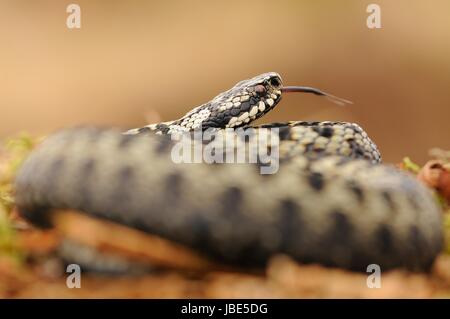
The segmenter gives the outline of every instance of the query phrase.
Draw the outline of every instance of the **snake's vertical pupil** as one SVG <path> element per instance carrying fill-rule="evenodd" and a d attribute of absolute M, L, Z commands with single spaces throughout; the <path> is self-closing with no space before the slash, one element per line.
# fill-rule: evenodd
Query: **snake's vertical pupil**
<path fill-rule="evenodd" d="M 281 83 L 279 79 L 277 78 L 272 78 L 271 80 L 270 78 L 270 83 L 273 87 L 277 88 L 281 86 Z"/>

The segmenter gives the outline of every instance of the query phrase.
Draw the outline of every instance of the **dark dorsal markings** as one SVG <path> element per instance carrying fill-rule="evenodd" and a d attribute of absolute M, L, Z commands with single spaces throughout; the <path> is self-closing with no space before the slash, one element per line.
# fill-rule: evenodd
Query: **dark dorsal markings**
<path fill-rule="evenodd" d="M 110 210 L 114 211 L 114 208 L 120 207 L 122 205 L 126 207 L 127 203 L 130 199 L 133 191 L 133 185 L 134 185 L 133 181 L 135 174 L 133 167 L 127 165 L 122 167 L 118 170 L 115 182 L 116 186 L 113 193 L 112 197 L 114 200 L 110 203 L 115 206 Z"/>
<path fill-rule="evenodd" d="M 327 237 L 328 245 L 336 245 L 343 246 L 348 245 L 353 233 L 353 227 L 345 213 L 341 210 L 336 209 L 330 215 L 331 223 L 332 225 L 328 232 Z"/>
<path fill-rule="evenodd" d="M 288 126 L 284 126 L 279 129 L 279 139 L 282 140 L 286 140 L 290 139 L 291 133 L 291 128 Z"/>
<path fill-rule="evenodd" d="M 361 186 L 355 181 L 350 181 L 348 184 L 349 189 L 351 190 L 360 204 L 364 202 L 365 196 L 364 192 Z"/>
<path fill-rule="evenodd" d="M 309 184 L 313 189 L 317 191 L 321 191 L 324 187 L 325 186 L 324 179 L 323 175 L 321 173 L 317 172 L 311 172 L 309 176 L 308 175 L 308 180 Z"/>
<path fill-rule="evenodd" d="M 387 205 L 390 209 L 392 211 L 396 211 L 396 205 L 392 197 L 392 196 L 389 191 L 383 191 L 381 194 L 383 199 Z"/>
<path fill-rule="evenodd" d="M 298 242 L 299 237 L 303 234 L 303 230 L 301 218 L 301 210 L 299 204 L 292 200 L 288 198 L 281 201 L 279 211 L 279 217 L 278 222 L 281 236 L 280 251 L 288 253 L 289 247 L 292 247 L 292 242 Z"/>
<path fill-rule="evenodd" d="M 320 124 L 320 122 L 316 121 L 300 121 L 302 122 L 298 122 L 293 125 L 295 126 L 316 126 Z"/>
<path fill-rule="evenodd" d="M 279 127 L 283 128 L 284 126 L 288 126 L 288 123 L 286 122 L 272 122 L 274 123 L 264 124 L 258 127 L 263 128 L 269 129 L 274 128 L 281 128 Z"/>
<path fill-rule="evenodd" d="M 211 242 L 210 240 L 211 236 L 210 230 L 210 226 L 205 217 L 205 211 L 199 211 L 189 218 L 189 231 L 193 234 L 192 239 L 192 244 L 197 247 L 204 251 L 209 252 L 215 252 L 210 246 Z"/>
<path fill-rule="evenodd" d="M 158 136 L 157 140 L 156 138 L 155 141 L 155 147 L 154 149 L 157 154 L 161 154 L 168 153 L 168 152 L 171 148 L 173 145 L 173 144 L 170 139 L 170 136 L 168 135 L 164 135 L 162 136 Z"/>
<path fill-rule="evenodd" d="M 240 114 L 241 112 L 240 108 L 233 108 L 230 110 L 230 113 L 232 116 L 236 116 Z"/>
<path fill-rule="evenodd" d="M 335 228 L 344 231 L 341 233 L 347 233 L 347 231 L 351 231 L 352 227 L 349 221 L 347 216 L 343 211 L 339 210 L 335 210 L 331 215 L 332 219 L 334 220 Z"/>
<path fill-rule="evenodd" d="M 183 181 L 183 177 L 181 173 L 174 171 L 176 172 L 171 172 L 165 179 L 164 183 L 164 187 L 165 193 L 167 197 L 167 201 L 168 205 L 170 205 L 174 204 L 174 202 L 178 201 L 182 194 Z"/>
<path fill-rule="evenodd" d="M 355 158 L 364 158 L 365 154 L 365 151 L 361 145 L 356 142 L 354 138 L 350 138 L 346 140 L 349 144 L 352 151 L 352 156 Z"/>
<path fill-rule="evenodd" d="M 325 137 L 328 138 L 332 137 L 334 130 L 332 127 L 328 126 L 314 126 L 313 125 L 312 130 L 319 134 L 319 136 Z"/>
<path fill-rule="evenodd" d="M 138 131 L 139 134 L 143 134 L 152 133 L 152 130 L 148 127 L 141 127 L 143 128 L 139 128 Z"/>
<path fill-rule="evenodd" d="M 121 149 L 125 148 L 131 144 L 136 138 L 135 136 L 128 134 L 125 134 L 121 135 L 118 145 L 118 148 Z"/>
<path fill-rule="evenodd" d="M 355 143 L 356 147 L 353 148 L 353 152 L 356 158 L 365 158 L 365 152 L 363 148 L 359 145 Z"/>
<path fill-rule="evenodd" d="M 64 165 L 65 167 L 66 160 L 63 156 L 59 156 L 52 160 L 50 164 L 46 167 L 44 172 L 40 171 L 35 172 L 33 173 L 37 175 L 41 173 L 45 176 L 45 179 L 43 179 L 42 188 L 45 192 L 49 192 L 44 190 L 48 189 L 53 189 L 51 188 L 55 186 L 52 184 L 58 183 L 58 181 L 62 181 L 60 175 L 61 177 L 61 174 L 64 170 Z M 63 185 L 60 186 L 63 187 Z"/>
<path fill-rule="evenodd" d="M 224 123 L 220 122 L 218 117 L 213 117 L 213 114 L 211 114 L 211 118 L 203 121 L 201 124 L 202 130 L 206 130 L 208 128 L 225 126 L 228 122 Z"/>
<path fill-rule="evenodd" d="M 118 184 L 127 185 L 131 185 L 131 180 L 134 176 L 134 171 L 132 167 L 130 166 L 124 166 L 119 170 L 118 177 Z"/>
<path fill-rule="evenodd" d="M 324 126 L 319 134 L 324 137 L 329 138 L 331 138 L 333 136 L 334 130 L 333 128 L 329 126 L 325 126 L 325 128 Z"/>
<path fill-rule="evenodd" d="M 388 225 L 384 224 L 381 224 L 376 231 L 375 234 L 376 247 L 379 247 L 380 252 L 384 254 L 385 254 L 389 253 L 393 251 L 393 244 L 394 242 L 392 233 Z"/>
<path fill-rule="evenodd" d="M 222 212 L 228 216 L 233 217 L 240 218 L 242 208 L 243 200 L 243 193 L 242 189 L 236 186 L 232 186 L 227 188 L 224 193 L 220 196 L 220 200 L 223 205 Z"/>
<path fill-rule="evenodd" d="M 250 103 L 248 101 L 246 102 L 242 102 L 240 106 L 239 107 L 241 111 L 241 112 L 245 112 L 249 111 L 250 107 Z"/>
<path fill-rule="evenodd" d="M 158 130 L 162 132 L 162 134 L 167 134 L 169 132 L 170 128 L 167 124 L 161 123 L 160 123 L 156 125 L 156 130 Z"/>
<path fill-rule="evenodd" d="M 92 195 L 91 187 L 93 176 L 95 172 L 96 168 L 96 160 L 93 158 L 88 158 L 84 160 L 81 166 L 81 170 L 79 182 L 76 187 L 78 188 L 75 191 L 79 193 L 82 200 L 83 205 L 89 207 L 92 202 L 91 193 Z"/>
<path fill-rule="evenodd" d="M 110 182 L 114 185 L 104 195 L 104 199 L 109 198 L 98 212 L 97 208 L 93 213 L 100 216 L 106 215 L 115 220 L 123 221 L 120 215 L 126 212 L 130 209 L 130 202 L 132 202 L 133 196 L 135 193 L 135 185 L 134 180 L 135 176 L 135 172 L 133 167 L 129 165 L 124 165 L 117 169 L 111 176 Z"/>
<path fill-rule="evenodd" d="M 407 198 L 409 203 L 410 203 L 415 212 L 417 213 L 421 211 L 421 207 L 418 201 L 418 197 L 413 194 L 409 193 Z"/>

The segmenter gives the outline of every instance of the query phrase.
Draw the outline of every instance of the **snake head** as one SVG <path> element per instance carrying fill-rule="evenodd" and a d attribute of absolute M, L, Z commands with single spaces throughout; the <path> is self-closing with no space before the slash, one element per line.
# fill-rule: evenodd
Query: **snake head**
<path fill-rule="evenodd" d="M 212 127 L 219 128 L 235 128 L 246 125 L 260 117 L 275 107 L 281 99 L 281 95 L 282 81 L 280 75 L 274 72 L 259 75 L 250 79 L 244 80 L 239 82 L 230 89 L 218 95 L 210 101 L 192 110 L 174 124 L 181 127 L 189 130 L 202 127 L 204 129 Z"/>
<path fill-rule="evenodd" d="M 219 95 L 210 102 L 212 107 L 217 111 L 218 118 L 222 119 L 222 113 L 224 127 L 234 128 L 246 125 L 262 116 L 274 108 L 278 104 L 281 99 L 282 80 L 279 74 L 274 72 L 268 72 L 249 79 L 241 81 L 229 90 Z"/>
<path fill-rule="evenodd" d="M 222 128 L 236 128 L 248 125 L 274 108 L 280 102 L 282 93 L 289 92 L 302 92 L 325 96 L 335 103 L 343 105 L 351 102 L 337 97 L 314 88 L 299 86 L 283 86 L 281 76 L 275 72 L 269 72 L 239 82 L 230 89 L 218 95 L 210 101 L 195 108 L 178 120 L 171 122 L 156 124 L 151 129 L 159 131 L 163 133 L 170 133 L 182 131 L 190 131 L 195 129 Z"/>

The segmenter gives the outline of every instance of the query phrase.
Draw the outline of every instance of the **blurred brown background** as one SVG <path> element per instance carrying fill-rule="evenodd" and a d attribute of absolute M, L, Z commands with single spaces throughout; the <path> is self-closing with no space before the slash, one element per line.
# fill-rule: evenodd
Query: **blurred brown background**
<path fill-rule="evenodd" d="M 114 125 L 128 128 L 143 125 L 149 121 L 174 119 L 243 79 L 268 71 L 277 71 L 283 76 L 285 84 L 313 86 L 354 101 L 354 105 L 344 108 L 336 106 L 318 97 L 306 95 L 290 95 L 270 114 L 259 122 L 306 119 L 355 121 L 364 127 L 381 149 L 386 161 L 398 162 L 405 154 L 420 162 L 425 160 L 428 149 L 434 146 L 450 147 L 450 0 L 421 1 L 417 0 L 376 1 L 381 7 L 382 29 L 368 29 L 366 8 L 372 1 L 351 0 L 343 1 L 167 1 L 109 1 L 91 0 L 79 1 L 0 0 L 0 138 L 24 131 L 41 134 L 66 126 L 84 124 Z M 74 2 L 81 6 L 81 29 L 70 30 L 66 26 L 66 6 Z"/>

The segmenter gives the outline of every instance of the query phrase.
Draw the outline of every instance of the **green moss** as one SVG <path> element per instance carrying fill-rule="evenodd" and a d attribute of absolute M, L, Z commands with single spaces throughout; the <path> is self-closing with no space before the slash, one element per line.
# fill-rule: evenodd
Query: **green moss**
<path fill-rule="evenodd" d="M 405 157 L 402 162 L 404 169 L 405 169 L 414 173 L 414 174 L 418 174 L 421 168 L 421 167 L 412 161 L 409 157 Z"/>
<path fill-rule="evenodd" d="M 5 255 L 13 258 L 18 262 L 20 262 L 22 258 L 22 254 L 18 248 L 16 244 L 16 236 L 15 232 L 10 223 L 7 210 L 2 206 L 0 204 L 0 255 Z"/>
<path fill-rule="evenodd" d="M 18 169 L 25 159 L 30 152 L 39 141 L 40 140 L 31 138 L 28 134 L 22 133 L 16 138 L 9 139 L 1 146 L 5 150 L 5 154 L 7 158 L 6 167 L 3 173 L 0 177 L 0 183 L 7 184 L 11 184 L 12 181 Z"/>
<path fill-rule="evenodd" d="M 11 224 L 9 216 L 14 206 L 14 196 L 13 181 L 18 169 L 38 141 L 25 134 L 21 134 L 18 138 L 10 139 L 0 145 L 1 152 L 0 187 L 0 255 L 11 257 L 19 263 L 22 258 L 22 254 L 18 248 L 16 242 L 16 234 Z"/>
<path fill-rule="evenodd" d="M 448 254 L 450 254 L 450 210 L 445 214 L 444 215 L 444 234 L 446 241 L 446 247 L 445 252 Z"/>

